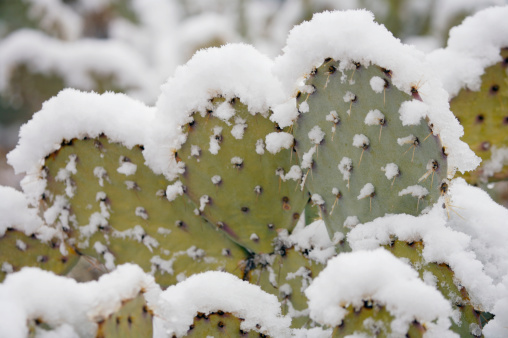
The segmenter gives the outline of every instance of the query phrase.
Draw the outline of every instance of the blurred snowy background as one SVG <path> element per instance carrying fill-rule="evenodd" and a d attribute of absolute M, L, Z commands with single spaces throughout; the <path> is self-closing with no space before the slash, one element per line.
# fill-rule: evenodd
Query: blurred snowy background
<path fill-rule="evenodd" d="M 288 33 L 293 26 L 311 18 L 314 13 L 326 10 L 364 8 L 373 12 L 377 21 L 385 25 L 396 37 L 426 52 L 445 46 L 449 29 L 458 24 L 467 16 L 489 6 L 507 4 L 508 0 L 236 0 L 0 0 L 0 184 L 18 187 L 19 179 L 5 162 L 5 154 L 16 145 L 19 126 L 40 109 L 43 102 L 66 87 L 99 92 L 112 91 L 125 93 L 150 105 L 154 104 L 159 93 L 159 88 L 172 73 L 177 66 L 183 64 L 199 49 L 231 42 L 243 42 L 251 44 L 272 58 L 280 53 Z"/>

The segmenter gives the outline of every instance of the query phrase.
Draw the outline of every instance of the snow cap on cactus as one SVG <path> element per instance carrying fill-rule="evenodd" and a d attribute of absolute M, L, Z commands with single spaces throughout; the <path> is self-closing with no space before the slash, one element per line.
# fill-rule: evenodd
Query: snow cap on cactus
<path fill-rule="evenodd" d="M 350 253 L 344 253 L 328 261 L 327 267 L 319 274 L 305 292 L 309 300 L 310 317 L 317 322 L 325 325 L 334 326 L 339 326 L 347 313 L 345 307 L 352 305 L 355 309 L 363 307 L 365 301 L 370 300 L 374 303 L 385 307 L 395 317 L 390 326 L 393 333 L 405 335 L 410 323 L 414 320 L 424 323 L 430 331 L 436 333 L 440 332 L 449 334 L 447 329 L 450 325 L 451 307 L 439 292 L 419 279 L 417 271 L 382 248 L 372 251 L 361 251 Z"/>
<path fill-rule="evenodd" d="M 446 48 L 436 50 L 428 55 L 428 59 L 435 72 L 440 78 L 451 99 L 456 96 L 463 87 L 476 91 L 480 89 L 481 81 L 481 76 L 486 68 L 502 60 L 500 53 L 501 48 L 508 47 L 508 6 L 487 8 L 464 20 L 462 24 L 451 29 Z"/>
<path fill-rule="evenodd" d="M 355 62 L 365 66 L 376 65 L 390 71 L 391 81 L 398 89 L 415 97 L 426 105 L 428 109 L 422 109 L 422 105 L 414 105 L 415 113 L 419 117 L 427 117 L 433 126 L 434 136 L 439 134 L 443 145 L 447 149 L 449 168 L 456 168 L 462 172 L 473 170 L 479 164 L 479 160 L 464 142 L 459 139 L 463 134 L 463 129 L 450 111 L 448 103 L 448 95 L 430 67 L 425 62 L 425 55 L 411 46 L 402 44 L 383 26 L 375 22 L 372 12 L 363 10 L 325 12 L 314 15 L 312 20 L 295 27 L 290 33 L 282 55 L 275 60 L 274 72 L 281 80 L 286 96 L 296 95 L 297 90 L 306 91 L 302 83 L 313 69 L 319 67 L 328 58 L 341 61 L 339 72 L 349 68 Z M 411 124 L 415 121 L 407 106 L 400 118 L 406 120 L 405 124 Z M 417 88 L 416 97 L 411 91 Z M 378 89 L 374 84 L 373 94 Z M 279 117 L 282 121 L 285 117 Z"/>
<path fill-rule="evenodd" d="M 205 111 L 210 108 L 210 99 L 221 96 L 228 100 L 239 98 L 248 108 L 251 114 L 262 113 L 267 111 L 276 104 L 283 101 L 283 95 L 279 80 L 271 72 L 273 61 L 250 45 L 242 44 L 230 44 L 217 48 L 211 48 L 199 51 L 184 65 L 177 68 L 174 75 L 162 87 L 162 92 L 157 103 L 157 118 L 152 131 L 152 138 L 146 146 L 145 155 L 149 166 L 157 173 L 163 173 L 170 179 L 174 178 L 171 161 L 171 148 L 178 149 L 185 140 L 185 133 L 179 128 L 192 121 L 192 113 L 200 111 Z M 176 131 L 177 137 L 173 137 Z"/>
<path fill-rule="evenodd" d="M 198 312 L 206 314 L 219 311 L 228 312 L 244 320 L 241 324 L 241 329 L 245 331 L 252 330 L 276 337 L 288 336 L 291 321 L 290 317 L 282 316 L 280 305 L 276 297 L 263 291 L 260 287 L 241 280 L 232 274 L 216 271 L 211 271 L 194 275 L 176 285 L 170 287 L 160 295 L 159 310 L 164 322 L 163 324 L 168 333 L 173 333 L 180 337 L 185 335 Z"/>
<path fill-rule="evenodd" d="M 24 192 L 30 199 L 30 203 L 35 203 L 46 187 L 44 179 L 38 179 L 41 166 L 46 156 L 60 149 L 64 141 L 70 141 L 75 138 L 80 139 L 86 137 L 93 138 L 105 133 L 111 141 L 120 143 L 130 149 L 136 145 L 143 145 L 149 128 L 149 124 L 153 117 L 154 109 L 123 94 L 107 93 L 101 95 L 94 93 L 87 93 L 72 89 L 65 89 L 57 95 L 44 103 L 42 109 L 33 116 L 31 120 L 22 126 L 19 133 L 19 140 L 16 148 L 7 155 L 8 162 L 14 169 L 16 173 L 24 173 L 28 174 L 22 185 Z"/>
<path fill-rule="evenodd" d="M 97 329 L 96 321 L 105 319 L 120 308 L 123 301 L 135 298 L 142 290 L 148 291 L 152 300 L 159 294 L 160 289 L 154 282 L 153 277 L 144 273 L 140 267 L 130 264 L 125 264 L 96 281 L 85 283 L 79 283 L 72 279 L 56 275 L 52 273 L 35 268 L 24 268 L 19 272 L 9 275 L 0 287 L 0 336 L 5 337 L 27 337 L 29 330 L 27 326 L 27 321 L 39 320 L 43 323 L 55 327 L 58 331 L 66 327 L 66 332 L 73 332 L 72 336 L 94 336 Z"/>

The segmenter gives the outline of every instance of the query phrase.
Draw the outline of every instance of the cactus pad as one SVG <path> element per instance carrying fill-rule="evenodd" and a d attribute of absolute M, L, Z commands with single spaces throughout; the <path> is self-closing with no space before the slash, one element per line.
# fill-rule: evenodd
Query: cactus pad
<path fill-rule="evenodd" d="M 186 143 L 178 150 L 177 159 L 185 162 L 186 169 L 181 179 L 187 193 L 196 206 L 195 212 L 200 214 L 235 241 L 255 252 L 268 253 L 273 252 L 272 241 L 280 229 L 292 229 L 298 220 L 307 200 L 306 194 L 297 190 L 299 175 L 295 175 L 296 179 L 286 178 L 292 166 L 297 164 L 296 156 L 292 156 L 292 142 L 288 147 L 275 154 L 265 149 L 265 137 L 269 134 L 277 131 L 275 124 L 261 114 L 252 115 L 244 104 L 238 99 L 226 101 L 222 98 L 214 98 L 210 110 L 194 114 L 194 120 L 187 126 L 182 126 L 183 130 L 188 132 Z M 224 116 L 230 116 L 224 122 Z"/>
<path fill-rule="evenodd" d="M 198 313 L 195 318 L 193 323 L 190 327 L 186 337 L 205 337 L 209 336 L 216 337 L 269 337 L 261 333 L 252 330 L 247 332 L 243 331 L 240 327 L 241 323 L 243 320 L 230 313 L 219 311 L 218 312 L 214 312 L 207 315 L 203 313 Z"/>
<path fill-rule="evenodd" d="M 154 274 L 159 284 L 165 286 L 176 283 L 177 279 L 202 271 L 222 269 L 233 272 L 245 257 L 244 250 L 192 212 L 194 208 L 183 195 L 170 202 L 165 196 L 168 183 L 164 177 L 155 175 L 144 163 L 140 146 L 129 149 L 119 144 L 108 142 L 106 136 L 96 139 L 74 140 L 66 144 L 57 152 L 47 157 L 45 165 L 47 188 L 43 205 L 46 210 L 60 210 L 60 218 L 53 221 L 54 225 L 63 227 L 70 237 L 68 241 L 77 251 L 96 258 L 108 269 L 125 262 L 135 262 L 146 271 Z M 67 209 L 71 215 L 62 217 Z"/>
<path fill-rule="evenodd" d="M 482 327 L 492 318 L 491 314 L 477 310 L 471 303 L 466 289 L 461 286 L 457 287 L 457 282 L 453 272 L 449 266 L 445 264 L 427 263 L 424 261 L 422 253 L 424 245 L 421 241 L 409 243 L 402 241 L 394 240 L 392 245 L 384 247 L 398 257 L 409 259 L 412 265 L 419 273 L 422 280 L 425 274 L 430 274 L 425 277 L 431 276 L 435 280 L 437 289 L 442 293 L 444 297 L 450 300 L 453 310 L 457 311 L 460 315 L 460 319 L 458 322 L 452 321 L 451 330 L 459 334 L 463 337 L 472 335 L 471 328 Z"/>
<path fill-rule="evenodd" d="M 465 133 L 463 140 L 469 144 L 471 148 L 483 161 L 481 166 L 476 171 L 465 173 L 464 178 L 471 184 L 489 181 L 507 180 L 508 176 L 508 168 L 506 164 L 508 156 L 508 77 L 507 73 L 508 61 L 508 48 L 500 50 L 503 61 L 487 68 L 481 78 L 482 83 L 479 91 L 473 91 L 466 89 L 462 89 L 457 96 L 452 99 L 450 103 L 451 109 L 464 127 Z"/>
<path fill-rule="evenodd" d="M 312 195 L 312 199 L 332 234 L 339 230 L 372 220 L 388 213 L 405 213 L 415 215 L 436 202 L 442 193 L 440 187 L 447 174 L 447 164 L 445 152 L 425 118 L 404 126 L 401 120 L 401 112 L 422 102 L 415 84 L 411 95 L 401 91 L 391 83 L 391 71 L 372 65 L 367 67 L 356 62 L 342 71 L 339 62 L 327 58 L 322 65 L 313 71 L 306 81 L 306 93 L 300 92 L 297 97 L 300 116 L 294 128 L 297 150 L 305 177 L 305 183 Z"/>
<path fill-rule="evenodd" d="M 139 294 L 136 298 L 126 301 L 122 304 L 122 308 L 105 320 L 98 323 L 98 328 L 96 338 L 130 337 L 151 337 L 153 328 L 152 325 L 153 315 L 150 309 L 147 307 L 145 299 L 143 295 Z"/>
<path fill-rule="evenodd" d="M 43 243 L 37 238 L 31 236 L 27 236 L 23 233 L 15 230 L 8 230 L 0 240 L 0 262 L 1 266 L 0 277 L 0 282 L 5 279 L 6 273 L 10 273 L 18 271 L 23 267 L 28 266 L 38 267 L 44 270 L 52 271 L 56 274 L 63 275 L 70 271 L 77 262 L 79 258 L 78 254 L 70 248 L 67 249 L 67 255 L 63 255 L 60 251 L 60 242 L 54 240 L 49 243 Z"/>

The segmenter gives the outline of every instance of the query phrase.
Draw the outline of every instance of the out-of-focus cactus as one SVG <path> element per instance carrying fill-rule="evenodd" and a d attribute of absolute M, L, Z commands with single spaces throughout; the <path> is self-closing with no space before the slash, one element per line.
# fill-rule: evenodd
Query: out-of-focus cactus
<path fill-rule="evenodd" d="M 469 183 L 474 184 L 504 180 L 508 180 L 508 167 L 507 163 L 508 153 L 508 77 L 507 73 L 508 59 L 508 48 L 504 48 L 500 53 L 503 60 L 485 69 L 485 73 L 481 77 L 481 88 L 477 91 L 462 89 L 450 102 L 451 109 L 464 127 L 465 131 L 464 139 L 483 161 L 481 166 L 475 171 L 466 173 L 464 177 Z"/>

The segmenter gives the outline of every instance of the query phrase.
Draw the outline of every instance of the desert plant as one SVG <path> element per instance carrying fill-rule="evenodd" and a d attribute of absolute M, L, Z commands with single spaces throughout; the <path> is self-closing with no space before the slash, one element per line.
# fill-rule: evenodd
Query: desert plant
<path fill-rule="evenodd" d="M 504 307 L 508 257 L 493 248 L 493 239 L 475 234 L 484 222 L 477 217 L 492 217 L 484 233 L 498 233 L 496 241 L 508 237 L 504 220 L 508 212 L 462 180 L 452 179 L 456 171 L 472 171 L 480 161 L 460 138 L 464 131 L 449 109 L 447 95 L 423 54 L 399 42 L 366 11 L 324 12 L 291 31 L 283 54 L 274 62 L 248 45 L 238 44 L 200 51 L 165 84 L 155 107 L 149 107 L 124 95 L 108 93 L 102 95 L 65 90 L 44 104 L 43 109 L 21 128 L 19 145 L 7 158 L 16 171 L 26 173 L 22 193 L 2 188 L 4 213 L 10 215 L 1 225 L 2 271 L 12 273 L 29 264 L 65 275 L 81 261 L 108 274 L 82 288 L 94 288 L 95 301 L 87 308 L 76 300 L 82 317 L 70 318 L 60 313 L 47 319 L 32 311 L 30 301 L 18 311 L 34 325 L 34 334 L 53 329 L 56 334 L 123 335 L 140 319 L 149 334 L 154 313 L 154 336 L 230 335 L 243 334 L 281 336 L 343 336 L 348 334 L 389 335 L 482 335 L 482 327 L 495 315 L 490 328 L 492 337 L 504 330 L 495 326 L 507 315 Z M 114 300 L 136 298 L 141 291 L 147 304 L 139 296 L 127 310 L 127 327 L 118 305 L 99 311 L 117 273 L 130 269 L 137 278 Z M 8 294 L 15 277 L 24 281 L 25 269 L 7 276 L 0 295 Z M 466 205 L 475 196 L 479 202 L 469 207 L 463 220 L 456 210 L 457 200 Z M 311 223 L 300 215 L 313 210 L 319 219 Z M 67 289 L 76 287 L 66 278 L 52 276 Z M 16 324 L 22 335 L 30 329 Z M 62 308 L 74 305 L 71 299 Z M 90 314 L 100 312 L 99 319 Z"/>

